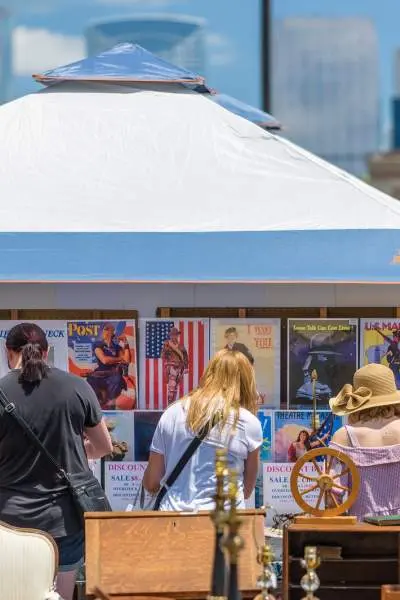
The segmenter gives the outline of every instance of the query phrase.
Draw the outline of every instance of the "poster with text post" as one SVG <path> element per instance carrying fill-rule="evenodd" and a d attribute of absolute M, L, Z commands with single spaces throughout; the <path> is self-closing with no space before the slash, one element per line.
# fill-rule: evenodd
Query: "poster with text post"
<path fill-rule="evenodd" d="M 111 437 L 114 452 L 106 457 L 106 461 L 121 462 L 134 461 L 134 411 L 103 411 L 103 413 L 106 425 Z"/>
<path fill-rule="evenodd" d="M 147 464 L 146 462 L 129 462 L 107 462 L 105 466 L 105 491 L 113 511 L 126 511 L 128 505 L 133 505 L 138 494 Z"/>
<path fill-rule="evenodd" d="M 274 461 L 279 463 L 288 462 L 294 463 L 308 451 L 312 449 L 321 448 L 328 445 L 333 435 L 342 425 L 342 419 L 334 415 L 329 411 L 318 411 L 317 416 L 318 420 L 316 429 L 313 428 L 313 411 L 288 411 L 275 411 L 274 416 Z"/>
<path fill-rule="evenodd" d="M 67 331 L 67 325 L 65 321 L 48 320 L 28 321 L 37 325 L 45 332 L 48 345 L 47 363 L 52 367 L 56 367 L 62 370 L 67 370 L 68 360 Z M 0 376 L 3 376 L 9 372 L 9 368 L 5 346 L 5 342 L 9 331 L 16 325 L 23 323 L 23 321 L 4 320 L 0 322 Z"/>
<path fill-rule="evenodd" d="M 344 384 L 352 382 L 354 373 L 358 367 L 358 319 L 288 319 L 288 361 L 287 365 L 288 385 L 288 408 L 295 409 L 309 409 L 313 407 L 313 398 L 315 396 L 319 409 L 329 408 L 329 399 L 337 395 Z"/>
<path fill-rule="evenodd" d="M 93 389 L 100 403 L 102 410 L 132 410 L 136 406 L 137 383 L 136 340 L 136 327 L 134 321 L 104 320 L 94 320 L 92 321 L 71 321 L 67 322 L 68 340 L 68 364 L 70 372 L 85 379 Z"/>
<path fill-rule="evenodd" d="M 360 324 L 360 366 L 372 363 L 383 364 L 391 369 L 395 377 L 397 389 L 400 389 L 400 319 L 391 318 L 383 319 L 361 319 Z"/>
<path fill-rule="evenodd" d="M 280 408 L 280 319 L 211 319 L 211 356 L 219 350 L 226 348 L 242 352 L 254 366 L 260 407 Z"/>
<path fill-rule="evenodd" d="M 163 410 L 169 405 L 190 392 L 197 386 L 209 359 L 209 319 L 141 319 L 140 324 L 140 409 L 157 410 Z"/>
<path fill-rule="evenodd" d="M 302 509 L 297 505 L 292 495 L 290 485 L 290 481 L 293 465 L 286 463 L 265 463 L 263 466 L 263 487 L 264 505 L 267 510 L 267 516 L 266 521 L 268 526 L 277 526 L 283 515 L 302 513 Z M 314 463 L 308 463 L 302 467 L 302 473 L 311 477 L 316 477 L 318 473 Z M 304 498 L 308 503 L 315 506 L 319 497 L 320 489 L 309 492 Z M 310 486 L 310 480 L 300 478 L 299 483 L 300 492 L 307 490 Z"/>

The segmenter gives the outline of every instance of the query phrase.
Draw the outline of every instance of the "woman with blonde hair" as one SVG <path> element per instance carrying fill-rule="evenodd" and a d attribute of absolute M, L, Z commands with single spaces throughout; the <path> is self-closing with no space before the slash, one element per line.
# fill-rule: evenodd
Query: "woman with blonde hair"
<path fill-rule="evenodd" d="M 150 493 L 156 494 L 162 483 L 167 479 L 194 438 L 205 430 L 207 434 L 163 499 L 160 510 L 186 511 L 209 510 L 214 506 L 213 496 L 215 492 L 215 452 L 217 448 L 226 448 L 228 452 L 228 460 L 231 467 L 237 469 L 239 480 L 239 490 L 238 503 L 239 508 L 245 508 L 245 499 L 249 498 L 255 486 L 259 462 L 259 450 L 263 439 L 261 425 L 256 415 L 257 394 L 253 367 L 245 356 L 240 352 L 225 349 L 218 352 L 209 363 L 201 379 L 198 387 L 187 396 L 168 407 L 161 417 L 153 437 L 148 465 L 143 478 L 143 486 Z"/>
<path fill-rule="evenodd" d="M 331 411 L 336 415 L 347 417 L 348 423 L 334 434 L 330 446 L 348 455 L 354 462 L 359 472 L 361 481 L 358 497 L 349 512 L 360 520 L 367 516 L 400 514 L 400 393 L 397 389 L 393 372 L 387 367 L 381 364 L 370 364 L 359 369 L 354 375 L 353 384 L 346 384 L 337 397 L 330 400 Z M 340 494 L 339 490 L 334 490 L 336 497 Z M 345 485 L 352 482 L 342 481 Z"/>

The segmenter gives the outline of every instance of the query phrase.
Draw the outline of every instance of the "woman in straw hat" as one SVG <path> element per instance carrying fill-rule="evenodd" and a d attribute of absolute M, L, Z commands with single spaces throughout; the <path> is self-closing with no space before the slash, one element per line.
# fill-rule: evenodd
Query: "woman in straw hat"
<path fill-rule="evenodd" d="M 361 368 L 354 374 L 353 385 L 346 384 L 338 395 L 330 400 L 330 406 L 333 413 L 339 416 L 347 417 L 348 423 L 334 434 L 330 446 L 335 449 L 345 453 L 353 460 L 360 474 L 361 482 L 358 498 L 349 512 L 361 520 L 368 515 L 388 515 L 400 513 L 400 393 L 397 389 L 393 373 L 388 367 L 380 364 L 370 364 Z"/>

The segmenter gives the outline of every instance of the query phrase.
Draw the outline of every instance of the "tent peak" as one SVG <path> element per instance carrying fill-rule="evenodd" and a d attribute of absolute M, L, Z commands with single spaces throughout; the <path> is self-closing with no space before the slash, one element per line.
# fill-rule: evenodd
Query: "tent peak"
<path fill-rule="evenodd" d="M 137 44 L 127 42 L 118 44 L 110 49 L 95 56 L 88 57 L 76 62 L 47 71 L 42 74 L 34 74 L 33 78 L 38 82 L 44 85 L 49 85 L 57 82 L 69 80 L 76 81 L 118 82 L 163 83 L 178 83 L 196 85 L 204 84 L 204 77 L 183 68 L 176 66 L 153 54 Z"/>

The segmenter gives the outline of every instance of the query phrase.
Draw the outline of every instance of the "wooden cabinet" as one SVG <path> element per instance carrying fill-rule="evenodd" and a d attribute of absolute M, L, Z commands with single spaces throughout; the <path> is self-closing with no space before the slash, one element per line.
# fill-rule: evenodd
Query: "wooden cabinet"
<path fill-rule="evenodd" d="M 308 524 L 292 524 L 285 529 L 283 552 L 283 586 L 284 600 L 299 600 L 306 595 L 300 587 L 300 580 L 305 572 L 301 565 L 301 560 L 304 556 L 304 549 L 306 545 L 325 547 L 340 547 L 341 558 L 333 559 L 322 558 L 321 566 L 317 571 L 321 584 L 316 596 L 324 600 L 380 600 L 382 584 L 400 584 L 400 527 L 381 527 L 365 524 L 348 525 Z"/>

